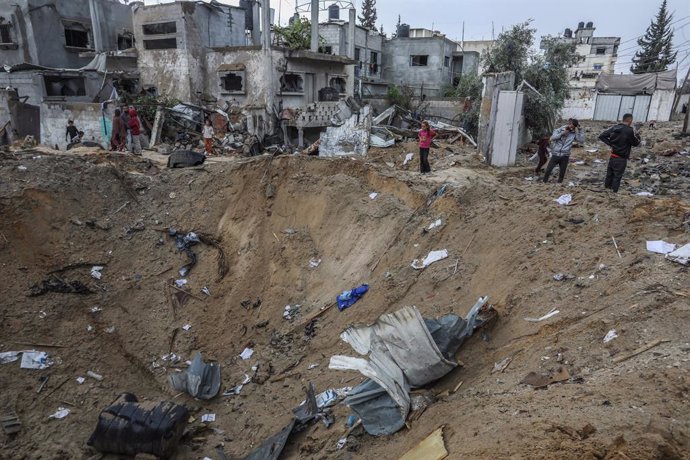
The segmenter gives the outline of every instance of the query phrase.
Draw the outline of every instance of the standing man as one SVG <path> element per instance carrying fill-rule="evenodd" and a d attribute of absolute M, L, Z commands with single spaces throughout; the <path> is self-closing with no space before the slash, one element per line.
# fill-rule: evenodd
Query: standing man
<path fill-rule="evenodd" d="M 610 189 L 616 194 L 625 171 L 632 147 L 640 146 L 641 141 L 639 135 L 632 127 L 633 118 L 633 114 L 625 114 L 621 123 L 617 124 L 603 132 L 599 137 L 600 140 L 611 148 L 611 155 L 609 160 L 605 182 L 605 188 Z"/>
<path fill-rule="evenodd" d="M 74 124 L 73 120 L 69 119 L 68 121 L 68 125 L 66 129 L 66 140 L 69 140 L 69 143 L 74 143 L 75 141 L 79 136 L 79 131 Z"/>
<path fill-rule="evenodd" d="M 556 129 L 552 134 L 550 141 L 552 142 L 551 157 L 547 166 L 543 181 L 546 184 L 553 170 L 557 165 L 559 168 L 559 175 L 558 184 L 563 182 L 570 157 L 571 149 L 574 142 L 584 143 L 584 134 L 582 130 L 579 126 L 578 120 L 571 118 L 566 126 Z"/>

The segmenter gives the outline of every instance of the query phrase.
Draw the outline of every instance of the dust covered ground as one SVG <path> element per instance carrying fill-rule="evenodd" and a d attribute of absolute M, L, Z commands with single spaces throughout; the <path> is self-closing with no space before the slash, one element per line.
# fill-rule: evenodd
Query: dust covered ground
<path fill-rule="evenodd" d="M 404 154 L 417 151 L 413 142 L 371 152 L 367 158 L 259 157 L 248 159 L 212 159 L 199 168 L 167 170 L 162 157 L 147 153 L 144 158 L 82 150 L 69 155 L 40 148 L 0 154 L 0 258 L 2 281 L 0 351 L 34 349 L 48 352 L 54 364 L 46 370 L 20 369 L 18 361 L 0 365 L 0 412 L 16 411 L 23 425 L 17 435 L 0 434 L 0 459 L 90 458 L 97 453 L 85 445 L 102 409 L 125 391 L 144 401 L 170 400 L 188 406 L 193 418 L 178 450 L 177 459 L 240 458 L 288 423 L 309 381 L 320 391 L 354 385 L 364 380 L 360 374 L 327 369 L 331 355 L 355 353 L 338 336 L 348 325 L 372 323 L 381 314 L 414 304 L 427 318 L 453 312 L 464 316 L 479 296 L 488 295 L 500 318 L 465 342 L 456 357 L 463 365 L 426 389 L 438 400 L 394 436 L 375 438 L 355 428 L 343 449 L 335 449 L 351 410 L 341 404 L 334 408 L 335 424 L 328 429 L 320 422 L 291 437 L 281 459 L 397 459 L 442 424 L 449 458 L 690 459 L 689 363 L 690 283 L 688 268 L 646 251 L 645 240 L 663 240 L 681 245 L 690 242 L 690 159 L 684 155 L 662 156 L 670 150 L 687 151 L 688 145 L 671 137 L 677 125 L 662 125 L 658 131 L 645 131 L 647 146 L 636 150 L 619 195 L 604 191 L 605 147 L 593 140 L 604 125 L 589 123 L 585 148 L 576 149 L 564 184 L 538 182 L 524 153 L 516 167 L 500 170 L 486 166 L 471 148 L 442 144 L 431 152 L 433 174 L 420 176 L 417 159 L 403 166 Z M 201 401 L 172 390 L 166 377 L 184 367 L 197 351 L 222 365 L 222 392 L 236 386 L 249 374 L 253 379 L 237 395 Z M 218 248 L 204 243 L 193 247 L 199 259 L 187 277 L 190 297 L 169 286 L 187 260 L 168 235 L 167 228 L 203 233 L 220 244 L 229 272 L 219 273 Z M 345 311 L 330 308 L 317 319 L 314 333 L 305 335 L 304 319 L 332 303 L 338 293 L 364 283 L 371 285 L 366 297 Z M 53 272 L 62 282 L 79 281 L 91 292 L 29 294 Z M 520 382 L 530 372 L 549 373 L 563 366 L 571 378 L 539 390 Z M 418 272 L 410 263 L 437 249 L 447 249 L 450 257 Z M 302 305 L 292 322 L 283 318 L 285 305 Z M 560 313 L 542 322 L 527 322 L 525 317 L 540 317 L 555 308 Z M 48 419 L 61 406 L 72 412 L 64 419 Z M 636 349 L 659 340 L 664 342 L 626 360 Z M 100 281 L 90 275 L 92 265 L 104 266 Z M 568 207 L 554 202 L 562 194 L 573 195 Z M 238 358 L 246 346 L 255 350 L 249 361 Z M 104 377 L 77 382 L 88 370 Z M 216 422 L 200 423 L 202 414 L 216 413 Z M 505 358 L 512 358 L 502 371 L 491 372 Z M 613 329 L 618 337 L 604 344 L 603 338 Z M 50 377 L 38 394 L 39 377 Z M 442 226 L 423 231 L 440 217 Z M 171 352 L 182 358 L 172 364 Z"/>

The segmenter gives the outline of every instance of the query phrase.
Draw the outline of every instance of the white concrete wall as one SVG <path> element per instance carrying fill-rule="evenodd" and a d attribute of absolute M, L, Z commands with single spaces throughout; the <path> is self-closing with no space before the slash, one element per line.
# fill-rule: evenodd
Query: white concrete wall
<path fill-rule="evenodd" d="M 579 120 L 589 120 L 593 119 L 596 102 L 596 93 L 589 89 L 579 89 L 577 90 L 571 90 L 570 98 L 566 99 L 560 116 L 562 119 L 575 118 Z"/>
<path fill-rule="evenodd" d="M 98 142 L 105 148 L 109 148 L 109 135 L 107 140 L 102 135 L 102 127 L 103 121 L 100 104 L 86 103 L 53 103 L 47 102 L 40 105 L 41 117 L 41 144 L 54 148 L 56 144 L 60 150 L 65 150 L 67 145 L 65 137 L 68 119 L 72 119 L 79 130 L 84 131 L 84 140 Z M 110 121 L 112 117 L 112 107 L 106 113 L 108 132 L 110 132 Z"/>
<path fill-rule="evenodd" d="M 653 93 L 648 114 L 648 120 L 663 121 L 670 121 L 675 95 L 675 90 L 657 90 Z"/>

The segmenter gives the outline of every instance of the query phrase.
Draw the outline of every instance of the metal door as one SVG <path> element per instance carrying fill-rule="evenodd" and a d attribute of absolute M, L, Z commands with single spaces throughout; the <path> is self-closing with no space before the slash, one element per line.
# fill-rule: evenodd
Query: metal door
<path fill-rule="evenodd" d="M 593 120 L 610 121 L 617 121 L 619 110 L 621 106 L 621 102 L 622 96 L 618 95 L 602 94 L 598 94 L 597 96 Z"/>
<path fill-rule="evenodd" d="M 646 122 L 647 120 L 652 97 L 651 95 L 639 95 L 635 97 L 635 102 L 634 107 L 632 113 L 635 121 Z"/>
<path fill-rule="evenodd" d="M 614 121 L 622 120 L 623 116 L 629 113 L 633 113 L 636 97 L 634 96 L 622 96 L 621 103 L 617 117 Z"/>

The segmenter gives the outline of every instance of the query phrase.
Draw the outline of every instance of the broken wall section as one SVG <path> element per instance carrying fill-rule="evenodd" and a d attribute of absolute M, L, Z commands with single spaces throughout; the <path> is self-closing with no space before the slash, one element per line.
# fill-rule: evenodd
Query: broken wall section
<path fill-rule="evenodd" d="M 84 141 L 96 142 L 105 148 L 109 147 L 110 130 L 113 114 L 112 109 L 102 113 L 100 104 L 90 103 L 61 103 L 45 102 L 40 105 L 41 143 L 51 147 L 58 146 L 59 150 L 65 150 L 68 143 L 66 139 L 66 129 L 68 120 L 73 120 L 75 125 L 80 131 L 84 131 Z"/>
<path fill-rule="evenodd" d="M 329 157 L 354 154 L 359 155 L 366 155 L 368 151 L 371 126 L 370 106 L 367 105 L 360 109 L 360 113 L 351 115 L 341 126 L 329 127 L 320 135 L 319 156 L 324 156 Z"/>

